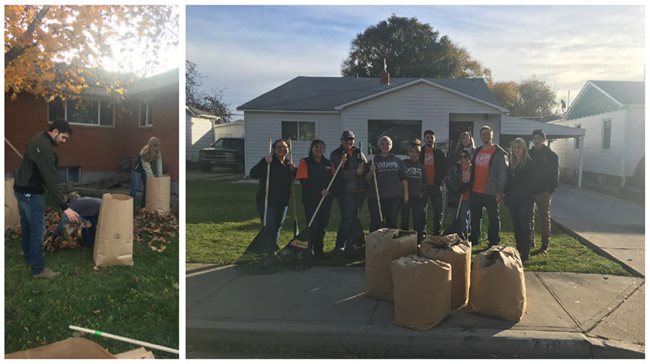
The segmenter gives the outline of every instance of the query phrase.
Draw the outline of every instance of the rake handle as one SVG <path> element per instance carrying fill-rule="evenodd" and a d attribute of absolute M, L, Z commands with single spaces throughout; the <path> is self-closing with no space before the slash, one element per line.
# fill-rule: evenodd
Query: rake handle
<path fill-rule="evenodd" d="M 23 157 L 21 153 L 17 150 L 9 140 L 5 137 L 5 141 L 10 147 L 20 158 L 21 159 L 23 159 Z"/>
<path fill-rule="evenodd" d="M 266 185 L 265 188 L 265 202 L 264 217 L 263 226 L 267 227 L 267 221 L 268 201 L 269 187 L 270 173 L 270 169 L 271 163 L 267 163 Z M 271 149 L 272 147 L 272 139 L 270 139 L 269 142 L 269 155 L 272 151 Z"/>
<path fill-rule="evenodd" d="M 93 330 L 71 325 L 69 325 L 69 329 L 95 335 L 102 337 L 116 340 L 129 343 L 146 347 L 175 354 L 179 354 L 179 350 L 158 345 L 138 340 L 128 338 L 103 332 L 97 330 Z"/>
<path fill-rule="evenodd" d="M 382 212 L 380 198 L 378 189 L 378 185 L 376 175 L 376 171 L 373 170 L 373 177 L 375 188 L 376 196 L 378 207 L 380 218 L 380 222 L 384 222 L 383 214 Z M 374 165 L 376 170 L 376 165 L 374 160 L 376 155 L 373 155 L 372 161 L 373 167 Z"/>
<path fill-rule="evenodd" d="M 313 223 L 318 212 L 326 196 L 323 195 L 320 200 L 312 216 L 308 225 L 309 229 Z M 340 169 L 344 163 L 346 161 L 342 160 L 341 160 L 335 172 L 326 189 L 329 192 L 330 189 Z"/>

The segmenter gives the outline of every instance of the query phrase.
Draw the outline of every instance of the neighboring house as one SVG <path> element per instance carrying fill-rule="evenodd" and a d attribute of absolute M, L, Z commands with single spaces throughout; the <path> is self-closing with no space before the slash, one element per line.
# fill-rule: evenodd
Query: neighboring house
<path fill-rule="evenodd" d="M 645 83 L 641 81 L 588 81 L 583 88 L 562 119 L 552 122 L 552 124 L 578 127 L 586 130 L 583 143 L 582 163 L 584 172 L 583 177 L 585 185 L 602 185 L 621 189 L 628 186 L 644 189 L 645 121 Z M 552 142 L 552 149 L 559 155 L 561 173 L 564 180 L 575 181 L 576 175 L 581 163 L 579 149 L 581 145 L 578 139 Z"/>
<path fill-rule="evenodd" d="M 237 121 L 228 123 L 218 124 L 214 126 L 214 139 L 217 140 L 220 138 L 232 137 L 235 138 L 244 138 L 245 134 L 245 130 L 244 121 Z"/>
<path fill-rule="evenodd" d="M 499 141 L 502 118 L 508 110 L 499 105 L 482 78 L 458 79 L 391 78 L 382 76 L 381 78 L 309 77 L 298 77 L 238 107 L 245 114 L 245 166 L 246 174 L 268 151 L 269 139 L 291 138 L 293 142 L 294 162 L 307 155 L 311 140 L 317 138 L 325 141 L 328 154 L 340 145 L 340 135 L 343 130 L 351 130 L 356 134 L 357 143 L 361 142 L 363 151 L 368 152 L 369 142 L 376 150 L 376 141 L 384 133 L 393 139 L 395 153 L 405 155 L 410 144 L 416 137 L 421 139 L 424 130 L 431 129 L 436 133 L 436 142 L 446 149 L 450 139 L 454 142 L 463 131 L 469 130 L 477 137 L 481 125 L 490 125 L 495 131 L 495 143 Z"/>
<path fill-rule="evenodd" d="M 186 160 L 196 162 L 199 160 L 199 151 L 203 148 L 211 147 L 215 140 L 214 126 L 220 118 L 214 114 L 188 105 L 186 105 Z"/>
<path fill-rule="evenodd" d="M 170 175 L 172 180 L 172 189 L 177 193 L 179 178 L 179 145 L 178 141 L 179 125 L 179 77 L 178 68 L 164 73 L 136 81 L 128 87 L 123 100 L 117 100 L 106 96 L 100 92 L 87 92 L 78 99 L 59 100 L 49 103 L 44 99 L 23 92 L 12 102 L 5 93 L 5 136 L 22 154 L 29 140 L 34 134 L 47 130 L 48 122 L 58 117 L 64 117 L 72 123 L 74 133 L 67 144 L 58 149 L 60 177 L 62 181 L 73 183 L 90 183 L 105 179 L 120 173 L 129 172 L 130 163 L 136 156 L 152 135 L 160 138 L 164 173 Z M 5 142 L 5 176 L 12 176 L 19 166 L 21 160 Z"/>

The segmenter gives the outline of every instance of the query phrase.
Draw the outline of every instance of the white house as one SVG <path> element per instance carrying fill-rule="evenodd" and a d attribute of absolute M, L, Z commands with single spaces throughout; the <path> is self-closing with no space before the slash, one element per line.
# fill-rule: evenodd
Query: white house
<path fill-rule="evenodd" d="M 481 125 L 490 125 L 495 131 L 495 143 L 499 141 L 501 120 L 508 110 L 499 105 L 482 78 L 453 79 L 396 78 L 297 77 L 238 107 L 245 114 L 245 163 L 247 172 L 267 153 L 270 139 L 292 138 L 294 150 L 294 160 L 307 156 L 310 141 L 316 138 L 326 141 L 327 154 L 340 145 L 339 139 L 343 130 L 352 130 L 367 154 L 369 144 L 376 146 L 377 138 L 383 134 L 389 135 L 394 141 L 394 151 L 398 154 L 405 155 L 409 144 L 416 138 L 421 138 L 424 131 L 431 128 L 436 134 L 436 142 L 444 148 L 448 147 L 449 140 L 455 141 L 463 131 L 468 130 L 477 136 Z"/>
<path fill-rule="evenodd" d="M 606 185 L 618 188 L 629 186 L 644 188 L 645 121 L 645 85 L 643 81 L 588 81 L 583 88 L 562 119 L 552 122 L 552 124 L 576 127 L 586 130 L 583 143 L 583 157 L 584 183 L 589 184 Z M 574 179 L 580 166 L 580 157 L 577 151 L 581 145 L 578 138 L 554 141 L 550 147 L 558 154 L 562 177 L 570 180 Z"/>
<path fill-rule="evenodd" d="M 219 117 L 211 113 L 186 105 L 186 161 L 198 161 L 199 157 L 199 149 L 209 147 L 215 142 L 214 124 L 219 120 Z"/>
<path fill-rule="evenodd" d="M 245 134 L 244 125 L 244 121 L 236 121 L 232 122 L 214 125 L 214 137 L 215 141 L 221 138 L 231 137 L 238 138 L 243 138 Z"/>

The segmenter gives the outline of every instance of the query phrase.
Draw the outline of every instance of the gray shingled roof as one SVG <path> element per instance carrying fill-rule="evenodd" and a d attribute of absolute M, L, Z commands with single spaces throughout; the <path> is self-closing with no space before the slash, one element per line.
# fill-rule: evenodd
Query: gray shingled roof
<path fill-rule="evenodd" d="M 418 79 L 419 78 L 392 78 L 389 85 L 382 84 L 378 78 L 313 77 L 299 76 L 264 94 L 238 107 L 238 110 L 304 111 L 335 111 L 335 107 L 344 104 L 390 89 L 395 88 Z M 491 104 L 500 106 L 482 78 L 460 78 L 458 79 L 427 79 L 427 80 Z"/>
<path fill-rule="evenodd" d="M 638 105 L 645 104 L 645 83 L 642 81 L 589 81 L 600 88 L 623 105 Z"/>

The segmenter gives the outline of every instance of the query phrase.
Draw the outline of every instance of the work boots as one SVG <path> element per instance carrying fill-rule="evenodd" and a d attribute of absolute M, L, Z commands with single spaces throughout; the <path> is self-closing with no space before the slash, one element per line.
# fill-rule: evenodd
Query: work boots
<path fill-rule="evenodd" d="M 42 272 L 41 270 L 41 273 L 34 275 L 34 278 L 47 279 L 51 279 L 55 278 L 61 274 L 59 272 L 55 272 L 51 270 L 48 268 L 44 268 Z"/>
<path fill-rule="evenodd" d="M 548 252 L 549 248 L 549 245 L 550 241 L 548 240 L 543 240 L 541 246 L 540 250 L 543 254 L 544 253 Z"/>

